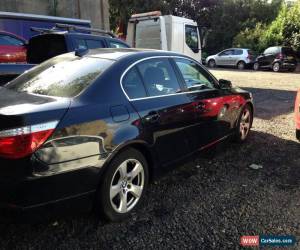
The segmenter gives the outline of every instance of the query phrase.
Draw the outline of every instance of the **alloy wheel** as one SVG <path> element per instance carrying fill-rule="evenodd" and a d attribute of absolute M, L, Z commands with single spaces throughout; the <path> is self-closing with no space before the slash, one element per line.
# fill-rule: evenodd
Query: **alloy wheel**
<path fill-rule="evenodd" d="M 253 68 L 255 70 L 259 70 L 259 64 L 258 63 L 254 63 Z"/>
<path fill-rule="evenodd" d="M 139 200 L 142 194 L 144 188 L 145 180 L 145 175 L 143 166 L 141 162 L 135 159 L 128 159 L 120 164 L 116 170 L 113 176 L 110 187 L 110 201 L 113 208 L 117 213 L 126 213 L 133 209 Z"/>
<path fill-rule="evenodd" d="M 275 72 L 279 72 L 280 68 L 280 64 L 278 63 L 274 63 L 273 68 L 274 73 Z"/>
<path fill-rule="evenodd" d="M 237 66 L 239 70 L 243 70 L 245 67 L 245 63 L 241 61 L 242 62 L 239 62 Z"/>
<path fill-rule="evenodd" d="M 241 139 L 242 141 L 246 139 L 248 134 L 250 130 L 251 122 L 251 115 L 249 110 L 247 109 L 245 109 L 242 114 L 240 122 L 240 133 Z"/>
<path fill-rule="evenodd" d="M 214 68 L 216 65 L 216 64 L 215 60 L 210 60 L 209 62 L 209 66 L 210 68 Z"/>

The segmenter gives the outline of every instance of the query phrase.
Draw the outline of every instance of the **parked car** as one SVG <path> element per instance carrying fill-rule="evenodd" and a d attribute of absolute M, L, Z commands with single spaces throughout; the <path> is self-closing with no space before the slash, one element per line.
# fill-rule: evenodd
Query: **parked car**
<path fill-rule="evenodd" d="M 261 55 L 257 57 L 255 63 L 253 64 L 253 68 L 254 70 L 265 69 L 270 69 L 274 71 L 274 72 L 278 72 L 282 70 L 287 70 L 292 72 L 296 70 L 297 65 L 296 54 L 293 50 L 292 48 L 279 46 L 274 46 L 276 47 L 270 47 L 265 50 Z"/>
<path fill-rule="evenodd" d="M 1 31 L 0 32 L 0 63 L 18 63 L 20 62 L 25 63 L 26 61 L 26 50 L 27 52 L 26 45 L 26 40 L 13 34 L 7 32 Z"/>
<path fill-rule="evenodd" d="M 33 37 L 28 41 L 27 49 L 27 63 L 11 64 L 6 65 L 4 64 L 0 64 L 0 86 L 15 78 L 30 68 L 45 61 L 46 60 L 58 55 L 79 49 L 84 50 L 84 49 L 105 48 L 128 48 L 129 46 L 121 40 L 116 38 L 110 33 L 105 33 L 101 32 L 97 36 L 96 34 L 82 33 L 90 30 L 93 31 L 98 31 L 94 29 L 85 28 L 74 26 L 62 25 L 65 27 L 72 30 L 71 32 L 67 30 L 63 31 L 62 30 L 44 29 L 36 29 L 40 30 L 41 34 Z"/>
<path fill-rule="evenodd" d="M 232 49 L 228 49 L 224 50 L 217 54 L 209 56 L 206 59 L 206 65 L 208 65 L 208 67 L 213 68 L 217 66 L 231 66 L 236 67 L 241 70 L 252 64 L 254 60 L 254 57 L 252 51 L 248 49 L 244 48 L 230 48 Z"/>
<path fill-rule="evenodd" d="M 296 137 L 300 142 L 300 88 L 297 93 L 297 95 L 295 101 L 294 116 L 296 128 Z"/>
<path fill-rule="evenodd" d="M 124 219 L 139 205 L 145 194 L 148 182 L 162 170 L 180 160 L 220 142 L 232 136 L 239 142 L 244 142 L 248 137 L 253 118 L 252 94 L 239 88 L 232 88 L 230 81 L 218 80 L 198 62 L 184 55 L 161 51 L 129 49 L 99 49 L 90 51 L 86 54 L 70 53 L 53 58 L 35 67 L 9 83 L 0 89 L 0 215 L 21 211 L 36 214 L 40 211 L 67 211 L 90 210 L 93 206 L 109 220 L 116 221 Z"/>

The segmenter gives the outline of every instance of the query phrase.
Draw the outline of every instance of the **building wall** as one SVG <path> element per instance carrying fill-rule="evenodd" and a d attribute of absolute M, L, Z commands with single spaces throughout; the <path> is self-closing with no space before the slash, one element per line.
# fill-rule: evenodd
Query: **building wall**
<path fill-rule="evenodd" d="M 0 11 L 16 12 L 36 14 L 47 15 L 52 15 L 56 16 L 73 18 L 88 19 L 92 21 L 92 26 L 96 28 L 106 29 L 109 30 L 109 7 L 108 0 L 0 0 Z"/>

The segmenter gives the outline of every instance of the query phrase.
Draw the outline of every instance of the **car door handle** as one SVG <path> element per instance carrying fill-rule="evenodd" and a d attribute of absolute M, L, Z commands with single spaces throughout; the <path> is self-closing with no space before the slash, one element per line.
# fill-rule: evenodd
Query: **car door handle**
<path fill-rule="evenodd" d="M 154 123 L 158 121 L 160 117 L 159 113 L 156 111 L 152 111 L 150 112 L 149 112 L 147 116 L 145 118 L 146 121 L 152 123 Z"/>

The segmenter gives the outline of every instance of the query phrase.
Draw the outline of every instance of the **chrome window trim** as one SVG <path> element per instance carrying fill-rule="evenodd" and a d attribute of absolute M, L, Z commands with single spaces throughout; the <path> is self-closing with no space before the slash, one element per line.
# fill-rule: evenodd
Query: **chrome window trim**
<path fill-rule="evenodd" d="M 143 58 L 135 62 L 128 67 L 127 68 L 123 73 L 121 76 L 120 81 L 120 85 L 122 90 L 128 101 L 135 101 L 148 99 L 159 98 L 163 97 L 179 95 L 186 94 L 195 93 L 200 92 L 209 91 L 211 90 L 199 90 L 184 92 L 170 94 L 154 96 L 150 96 L 138 98 L 133 98 L 131 99 L 127 94 L 123 87 L 123 83 L 122 85 L 123 79 L 129 70 L 135 66 L 137 64 L 144 61 L 153 59 L 162 58 L 175 58 L 191 60 L 199 64 L 197 61 L 191 58 L 182 56 L 150 56 L 152 57 Z M 204 69 L 205 70 L 207 71 L 208 70 Z"/>

